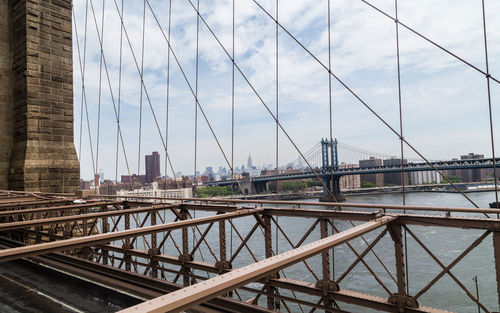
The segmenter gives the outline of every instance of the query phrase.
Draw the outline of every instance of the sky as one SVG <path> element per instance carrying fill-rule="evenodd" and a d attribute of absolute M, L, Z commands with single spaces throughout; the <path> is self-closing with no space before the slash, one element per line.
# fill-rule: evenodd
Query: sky
<path fill-rule="evenodd" d="M 394 156 L 400 155 L 400 139 L 358 100 L 361 99 L 396 131 L 400 132 L 395 22 L 362 1 L 330 1 L 331 70 L 359 99 L 327 73 L 329 59 L 328 0 L 278 0 L 278 20 L 314 57 L 309 54 L 282 29 L 278 29 L 278 84 L 276 84 L 276 24 L 256 3 L 260 4 L 270 15 L 276 16 L 276 0 L 235 0 L 235 62 L 253 88 L 236 69 L 234 95 L 234 145 L 232 141 L 232 63 L 203 21 L 199 19 L 198 54 L 197 58 L 197 17 L 194 0 L 172 0 L 171 42 L 170 66 L 168 71 L 169 1 L 150 0 L 144 13 L 144 1 L 123 1 L 123 32 L 120 21 L 122 0 L 74 0 L 73 34 L 75 145 L 80 161 L 82 178 L 91 179 L 95 170 L 102 170 L 109 180 L 130 173 L 145 173 L 144 155 L 157 150 L 161 155 L 162 176 L 165 174 L 165 146 L 170 157 L 166 175 L 173 176 L 172 171 L 190 175 L 196 170 L 203 172 L 208 165 L 215 168 L 246 165 L 249 153 L 257 166 L 276 163 L 276 122 L 265 106 L 275 115 L 277 93 L 279 121 L 288 136 L 280 129 L 278 133 L 278 157 L 280 166 L 295 160 L 299 154 L 289 137 L 301 152 L 305 152 L 330 135 L 330 112 L 329 79 L 332 83 L 332 121 L 333 137 L 346 144 Z M 450 159 L 471 152 L 492 156 L 488 102 L 487 81 L 484 75 L 401 26 L 399 30 L 402 121 L 403 137 L 417 150 L 428 159 Z M 398 0 L 398 20 L 484 72 L 486 68 L 481 1 L 464 0 Z M 233 15 L 231 0 L 199 0 L 200 14 L 229 54 L 233 53 L 232 27 Z M 493 77 L 500 79 L 500 1 L 485 0 L 489 71 Z M 500 155 L 500 84 L 491 80 L 490 88 L 496 155 Z M 369 2 L 390 16 L 395 17 L 395 1 L 371 0 Z M 215 139 L 195 99 L 196 85 L 199 103 L 219 143 Z M 122 141 L 117 142 L 118 105 Z M 406 157 L 418 157 L 410 147 L 404 146 Z M 168 132 L 167 136 L 167 76 L 169 75 Z M 103 38 L 103 65 L 98 37 Z M 82 69 L 86 95 L 82 97 Z M 196 63 L 198 59 L 198 84 L 196 84 Z M 141 88 L 141 68 L 145 88 Z"/>

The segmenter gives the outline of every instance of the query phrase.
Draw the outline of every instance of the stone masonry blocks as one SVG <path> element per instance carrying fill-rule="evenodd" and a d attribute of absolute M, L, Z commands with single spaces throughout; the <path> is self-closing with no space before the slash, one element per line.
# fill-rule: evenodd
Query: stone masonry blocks
<path fill-rule="evenodd" d="M 0 46 L 0 89 L 7 91 L 4 97 L 0 97 L 0 113 L 6 112 L 0 119 L 0 143 L 3 147 L 0 151 L 0 189 L 7 189 L 49 192 L 75 192 L 79 187 L 79 166 L 73 142 L 73 96 L 72 53 L 72 0 L 20 0 L 16 1 L 0 0 L 1 17 L 5 15 L 10 18 L 0 20 L 0 39 L 8 44 Z M 8 172 L 4 171 L 8 163 Z"/>

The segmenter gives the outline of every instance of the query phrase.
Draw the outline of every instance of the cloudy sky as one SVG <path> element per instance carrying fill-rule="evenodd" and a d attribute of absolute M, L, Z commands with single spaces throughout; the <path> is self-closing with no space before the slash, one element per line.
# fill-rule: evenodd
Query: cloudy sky
<path fill-rule="evenodd" d="M 120 103 L 120 121 L 130 173 L 144 172 L 144 155 L 159 150 L 164 169 L 165 152 L 161 137 L 166 142 L 175 172 L 194 173 L 195 122 L 195 101 L 190 89 L 196 86 L 196 13 L 188 0 L 172 0 L 171 44 L 180 68 L 171 54 L 168 117 L 168 139 L 165 132 L 167 105 L 167 66 L 168 48 L 162 33 L 168 34 L 169 1 L 149 0 L 160 26 L 147 5 L 145 16 L 144 59 L 141 52 L 143 25 L 143 1 L 125 0 L 123 17 L 128 39 L 124 31 L 121 44 L 120 18 L 118 13 L 122 0 L 74 0 L 74 30 L 75 145 L 80 157 L 82 178 L 91 178 L 95 167 L 104 171 L 106 178 L 115 179 L 117 122 L 114 108 Z M 487 88 L 485 76 L 400 26 L 401 84 L 404 137 L 425 156 L 431 159 L 448 159 L 470 152 L 491 156 Z M 391 126 L 399 132 L 399 118 L 395 23 L 363 2 L 331 0 L 332 71 Z M 329 134 L 329 73 L 280 28 L 279 35 L 279 120 L 301 151 L 305 152 Z M 481 1 L 459 0 L 398 0 L 399 20 L 483 71 L 485 64 Z M 253 0 L 237 0 L 235 17 L 235 61 L 273 113 L 276 109 L 275 23 Z M 232 64 L 205 25 L 200 20 L 198 97 L 200 103 L 227 157 L 231 162 L 231 88 Z M 256 165 L 275 164 L 275 121 L 237 70 L 235 76 L 235 126 L 234 165 L 242 166 L 250 153 Z M 334 137 L 346 144 L 391 155 L 399 155 L 399 138 L 379 120 L 337 81 L 332 78 L 333 124 Z M 279 22 L 323 63 L 328 66 L 328 2 L 324 0 L 279 0 Z M 200 13 L 228 51 L 232 54 L 232 0 L 200 0 Z M 485 0 L 490 74 L 500 79 L 500 1 Z M 203 171 L 206 166 L 228 166 L 203 117 L 198 109 L 197 169 Z M 500 85 L 492 80 L 491 91 L 497 157 L 500 153 Z M 296 159 L 299 154 L 281 130 L 278 137 L 280 166 Z M 374 0 L 368 1 L 391 16 L 395 16 L 394 1 Z M 143 89 L 141 137 L 139 135 L 139 118 L 141 110 L 141 85 L 139 71 L 143 59 L 144 81 L 149 101 Z M 118 175 L 128 173 L 121 142 L 118 157 Z M 95 23 L 102 38 L 109 79 L 104 66 L 100 67 L 100 48 Z M 275 17 L 275 1 L 256 0 L 262 7 Z M 85 105 L 82 114 L 82 66 L 85 65 L 85 83 L 88 125 Z M 415 153 L 405 146 L 405 154 L 415 158 Z M 122 50 L 121 83 L 119 78 L 120 50 Z M 160 137 L 152 111 L 162 132 Z M 94 158 L 93 166 L 88 124 Z M 101 28 L 104 3 L 104 29 Z M 98 127 L 100 89 L 100 119 Z"/>

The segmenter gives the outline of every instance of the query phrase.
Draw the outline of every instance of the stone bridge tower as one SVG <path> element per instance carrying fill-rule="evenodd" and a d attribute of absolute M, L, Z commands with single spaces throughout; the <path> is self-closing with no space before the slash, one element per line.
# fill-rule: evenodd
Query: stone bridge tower
<path fill-rule="evenodd" d="M 73 112 L 72 23 L 72 0 L 0 0 L 0 189 L 51 192 L 75 192 L 79 187 L 79 165 L 73 141 Z"/>

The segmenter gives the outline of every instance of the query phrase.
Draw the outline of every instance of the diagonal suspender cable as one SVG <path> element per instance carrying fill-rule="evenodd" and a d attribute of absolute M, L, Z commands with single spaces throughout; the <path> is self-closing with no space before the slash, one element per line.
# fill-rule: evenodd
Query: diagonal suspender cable
<path fill-rule="evenodd" d="M 105 55 L 103 53 L 103 63 L 106 74 L 107 79 L 114 111 L 116 120 L 118 120 L 118 115 L 116 106 L 112 89 L 111 82 L 106 61 Z M 130 184 L 133 191 L 133 184 L 130 172 L 130 168 L 129 165 L 123 138 L 120 126 L 119 128 L 120 138 L 121 142 L 127 169 L 129 176 Z M 102 38 L 99 31 L 95 12 L 92 0 L 90 0 L 91 9 L 98 38 L 101 49 L 103 48 L 103 43 Z M 123 18 L 122 21 L 123 24 Z"/>
<path fill-rule="evenodd" d="M 101 44 L 100 51 L 100 58 L 99 77 L 98 100 L 98 107 L 97 128 L 96 151 L 96 158 L 95 167 L 96 165 L 95 172 L 97 173 L 99 169 L 98 165 L 99 161 L 99 151 L 100 129 L 101 107 L 101 103 L 102 69 L 102 62 L 103 56 L 104 54 L 102 45 Z M 101 35 L 103 41 L 104 39 L 104 31 L 105 9 L 105 0 L 103 0 L 102 4 Z"/>
<path fill-rule="evenodd" d="M 390 125 L 376 112 L 356 93 L 334 73 L 328 69 L 328 67 L 322 62 L 306 47 L 292 34 L 282 25 L 278 23 L 282 30 L 287 34 L 308 54 L 326 70 L 329 72 L 332 77 L 333 77 L 364 106 L 380 121 L 392 132 L 397 136 L 412 150 L 420 157 L 442 177 L 456 190 L 470 202 L 474 206 L 478 208 L 479 206 L 459 188 L 425 157 L 415 148 L 397 131 Z M 256 0 L 252 0 L 269 18 L 277 22 L 270 13 L 261 6 Z M 483 213 L 485 216 L 489 217 L 487 214 Z"/>
<path fill-rule="evenodd" d="M 327 190 L 329 194 L 333 197 L 332 192 L 326 186 L 317 172 L 311 165 L 309 161 L 305 158 L 303 154 L 295 143 L 291 138 L 288 133 L 277 119 L 275 115 L 272 112 L 269 107 L 251 83 L 248 78 L 241 69 L 231 56 L 223 44 L 222 44 L 217 36 L 210 27 L 202 15 L 198 12 L 200 19 L 205 25 L 217 42 L 226 55 L 230 58 L 233 63 L 234 63 L 235 67 L 251 89 L 252 89 L 253 93 L 257 96 L 259 100 L 264 106 L 273 119 L 276 121 L 279 127 L 283 132 L 287 138 L 297 151 L 304 160 L 308 166 L 315 175 L 321 182 L 323 187 Z M 191 1 L 192 0 L 187 0 L 190 4 L 193 9 L 196 10 L 196 8 Z M 200 110 L 203 112 L 200 106 Z"/>
<path fill-rule="evenodd" d="M 185 81 L 193 96 L 195 95 L 194 90 L 189 81 L 175 53 L 172 48 L 158 19 L 148 0 L 146 0 L 147 3 L 157 24 L 159 28 L 162 33 L 162 35 L 166 42 L 171 53 L 183 76 Z M 212 126 L 199 101 L 197 101 L 198 107 L 203 116 L 206 123 L 209 128 L 212 135 L 218 146 L 220 151 L 224 158 L 228 166 L 231 166 L 228 158 L 222 147 L 220 142 L 214 131 Z M 145 87 L 145 93 L 151 108 L 155 122 L 157 122 L 148 93 Z M 128 34 L 125 27 L 125 34 L 128 40 L 130 46 L 130 41 L 128 37 Z M 237 182 L 240 189 L 242 191 L 241 185 L 238 180 Z M 163 137 L 159 131 L 161 139 L 164 145 Z M 134 55 L 133 50 L 131 49 L 133 57 Z M 201 15 L 199 19 L 202 19 Z M 115 5 L 117 1 L 115 0 Z M 193 6 L 195 10 L 197 9 Z"/>
<path fill-rule="evenodd" d="M 120 23 L 120 40 L 119 63 L 119 68 L 118 91 L 118 106 L 117 119 L 116 142 L 116 146 L 115 177 L 115 181 L 118 181 L 118 174 L 119 152 L 119 130 L 120 120 L 121 98 L 121 94 L 122 72 L 122 62 L 123 40 L 123 27 Z M 124 0 L 121 0 L 121 11 L 123 15 L 124 9 Z"/>
<path fill-rule="evenodd" d="M 145 25 L 146 5 L 145 0 L 143 2 L 143 9 L 142 30 L 141 53 L 141 58 L 140 79 L 140 83 L 141 87 L 140 94 L 140 98 L 139 119 L 138 142 L 138 165 L 137 174 L 140 175 L 141 146 L 142 136 L 142 118 L 143 96 L 143 87 L 144 83 L 143 80 L 144 58 L 144 53 L 145 31 Z"/>
<path fill-rule="evenodd" d="M 83 99 L 84 79 L 83 70 L 81 74 L 82 78 L 82 90 L 81 99 L 80 116 L 80 120 L 79 141 L 79 152 L 78 154 L 80 164 L 81 162 L 81 150 L 82 144 L 83 114 L 83 106 L 84 108 Z M 74 24 L 76 40 L 77 45 L 78 57 L 80 61 L 80 65 L 81 64 L 80 51 L 78 35 L 78 31 L 77 27 L 76 18 L 74 10 L 74 8 L 72 8 L 73 24 Z"/>
<path fill-rule="evenodd" d="M 166 147 L 164 138 L 162 133 L 153 107 L 150 99 L 149 94 L 144 82 L 142 73 L 133 48 L 125 25 L 123 21 L 123 17 L 120 11 L 116 0 L 114 0 L 114 4 L 122 24 L 125 37 L 127 40 L 128 45 L 137 70 L 141 78 L 141 85 L 144 90 L 144 94 L 147 100 L 159 135 L 163 146 L 166 152 Z M 169 154 L 167 152 L 167 159 L 171 168 L 171 169 L 174 174 L 174 178 L 176 178 L 174 169 L 173 168 Z M 179 182 L 175 179 L 177 185 L 177 189 L 180 190 Z M 158 23 L 156 16 L 154 16 L 157 23 Z M 109 75 L 108 78 L 109 81 Z"/>
<path fill-rule="evenodd" d="M 167 55 L 167 78 L 166 101 L 166 112 L 165 135 L 165 160 L 167 160 L 168 148 L 169 123 L 169 114 L 170 80 L 170 50 L 168 50 Z M 169 0 L 168 26 L 168 37 L 170 41 L 171 33 L 171 18 L 172 4 L 172 0 Z M 169 162 L 165 161 L 165 181 L 167 177 L 168 167 L 168 163 Z"/>
<path fill-rule="evenodd" d="M 82 107 L 85 106 L 86 120 L 89 140 L 90 152 L 94 177 L 96 173 L 95 168 L 94 156 L 90 124 L 88 116 L 88 107 L 86 98 L 85 85 L 85 61 L 86 55 L 87 33 L 88 7 L 88 0 L 87 0 L 86 7 L 85 29 L 84 36 L 84 42 L 83 63 L 82 60 L 80 50 L 76 20 L 75 14 L 73 9 L 73 17 L 75 28 L 75 34 L 77 43 L 77 47 L 79 63 L 80 71 L 82 79 L 82 94 L 81 99 Z M 81 116 L 80 133 L 80 145 L 79 149 L 80 159 L 79 161 L 81 165 L 81 151 L 82 143 L 81 145 L 82 135 L 82 129 L 83 121 Z"/>
<path fill-rule="evenodd" d="M 494 133 L 493 129 L 492 106 L 490 84 L 489 63 L 488 56 L 487 33 L 486 26 L 485 5 L 484 0 L 482 0 L 482 19 L 483 23 L 484 45 L 485 56 L 486 74 L 487 86 L 488 104 L 489 114 L 490 132 L 491 144 L 493 163 L 493 170 L 495 189 L 495 195 L 497 209 L 499 207 L 498 186 L 498 180 L 495 153 Z M 498 219 L 498 213 L 497 216 Z"/>
<path fill-rule="evenodd" d="M 485 72 L 464 59 L 453 53 L 449 50 L 438 44 L 422 34 L 398 20 L 369 2 L 365 0 L 360 1 L 364 3 L 375 10 L 393 21 L 423 39 L 456 59 L 467 65 L 478 72 L 484 75 L 485 77 L 489 75 L 490 79 L 500 83 L 500 80 L 499 80 L 490 74 Z"/>

